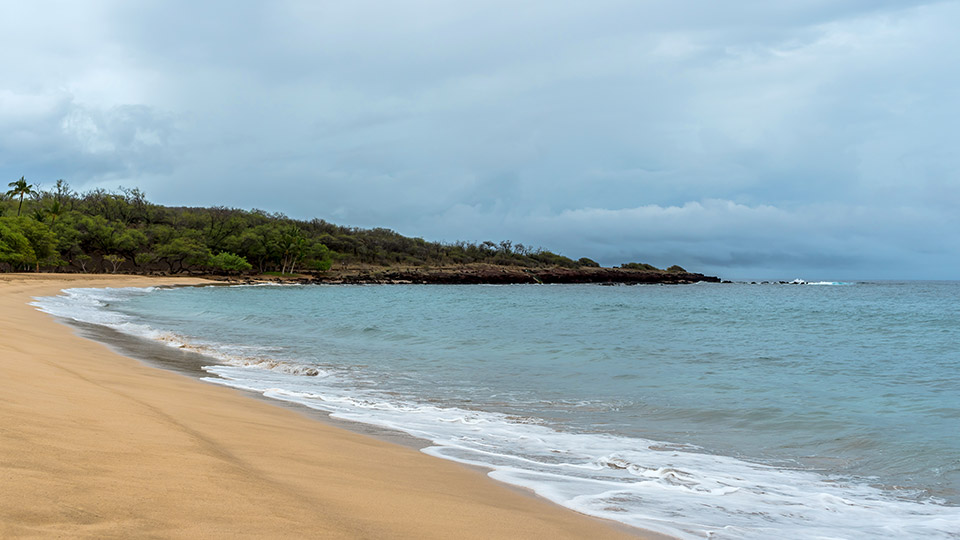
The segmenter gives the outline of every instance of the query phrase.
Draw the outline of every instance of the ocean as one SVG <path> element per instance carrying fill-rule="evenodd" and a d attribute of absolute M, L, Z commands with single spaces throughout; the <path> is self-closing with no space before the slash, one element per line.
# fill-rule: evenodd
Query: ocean
<path fill-rule="evenodd" d="M 494 479 L 526 488 L 576 511 L 684 538 L 960 538 L 960 282 L 823 282 L 803 285 L 764 284 L 427 286 L 421 285 L 222 286 L 131 289 L 70 289 L 55 297 L 38 298 L 35 305 L 48 313 L 206 355 L 203 380 L 326 411 L 336 418 L 393 429 L 423 439 L 427 454 L 487 468 Z"/>

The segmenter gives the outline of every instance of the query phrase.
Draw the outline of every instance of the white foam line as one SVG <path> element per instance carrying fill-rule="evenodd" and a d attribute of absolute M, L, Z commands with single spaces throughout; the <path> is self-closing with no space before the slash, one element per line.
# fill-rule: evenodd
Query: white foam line
<path fill-rule="evenodd" d="M 326 395 L 316 387 L 308 393 L 273 386 L 257 388 L 266 395 L 330 412 L 333 417 L 387 427 L 429 440 L 435 444 L 422 450 L 429 455 L 491 469 L 490 476 L 504 482 L 525 487 L 557 503 L 588 514 L 683 537 L 756 538 L 785 535 L 794 538 L 820 538 L 827 529 L 848 538 L 902 537 L 904 531 L 919 531 L 930 538 L 952 538 L 946 531 L 959 522 L 955 508 L 887 499 L 879 491 L 867 486 L 838 484 L 809 471 L 784 470 L 727 457 L 676 451 L 655 451 L 644 441 L 605 436 L 564 434 L 545 427 L 510 423 L 503 415 L 384 402 L 372 397 Z M 588 459 L 584 451 L 607 454 L 591 463 L 551 463 L 515 453 L 496 452 L 506 440 L 515 444 L 575 445 L 574 459 Z M 622 475 L 617 478 L 572 476 L 556 472 L 563 469 Z M 457 422 L 465 415 L 483 415 L 485 430 L 476 431 L 477 423 Z M 611 451 L 609 444 L 631 449 L 635 456 L 628 459 L 623 451 Z M 601 463 L 615 461 L 618 470 L 603 467 Z M 467 444 L 456 441 L 464 436 L 473 439 Z M 540 451 L 509 446 L 518 452 Z M 648 463 L 643 467 L 630 463 L 637 460 Z M 247 389 L 256 388 L 256 384 L 240 384 Z M 673 515 L 674 526 L 664 527 Z M 626 504 L 619 512 L 609 509 Z M 761 526 L 765 520 L 774 525 Z"/>

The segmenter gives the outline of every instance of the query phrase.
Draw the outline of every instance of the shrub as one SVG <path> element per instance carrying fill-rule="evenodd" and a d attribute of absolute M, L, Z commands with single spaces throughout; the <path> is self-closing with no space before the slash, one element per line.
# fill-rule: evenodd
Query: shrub
<path fill-rule="evenodd" d="M 209 266 L 214 269 L 229 273 L 246 271 L 251 269 L 252 265 L 243 257 L 229 252 L 221 252 L 209 259 Z"/>
<path fill-rule="evenodd" d="M 652 265 L 645 263 L 629 262 L 631 263 L 627 263 L 621 264 L 620 268 L 627 269 L 636 270 L 657 271 L 661 271 L 661 270 Z"/>

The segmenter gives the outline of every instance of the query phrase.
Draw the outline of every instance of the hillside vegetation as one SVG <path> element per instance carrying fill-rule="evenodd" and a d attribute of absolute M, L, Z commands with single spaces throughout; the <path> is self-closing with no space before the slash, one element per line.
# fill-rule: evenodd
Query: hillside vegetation
<path fill-rule="evenodd" d="M 96 190 L 77 194 L 61 179 L 51 190 L 38 190 L 21 177 L 0 197 L 0 271 L 38 271 L 154 273 L 216 273 L 220 274 L 265 273 L 317 273 L 366 265 L 386 267 L 436 267 L 479 264 L 537 268 L 565 268 L 598 267 L 598 263 L 586 258 L 575 260 L 541 249 L 533 249 L 509 241 L 447 244 L 406 237 L 385 228 L 364 229 L 340 226 L 318 219 L 307 221 L 292 219 L 282 214 L 222 207 L 203 208 L 167 207 L 151 203 L 140 189 Z"/>

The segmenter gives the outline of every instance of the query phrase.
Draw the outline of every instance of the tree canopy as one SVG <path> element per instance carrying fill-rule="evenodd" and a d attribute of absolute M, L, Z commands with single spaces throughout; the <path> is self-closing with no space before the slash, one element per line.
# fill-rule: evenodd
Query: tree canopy
<path fill-rule="evenodd" d="M 218 273 L 233 274 L 249 272 L 312 273 L 329 271 L 332 266 L 447 266 L 480 263 L 538 268 L 549 267 L 577 268 L 598 265 L 587 257 L 576 260 L 545 250 L 535 249 L 509 241 L 473 243 L 461 242 L 448 244 L 407 237 L 385 228 L 364 229 L 340 226 L 319 219 L 297 220 L 278 213 L 222 207 L 199 208 L 162 206 L 149 202 L 142 190 L 127 188 L 111 191 L 98 189 L 78 194 L 62 179 L 51 190 L 40 190 L 22 179 L 10 183 L 11 189 L 0 202 L 0 271 L 21 270 L 50 270 L 72 272 L 177 273 Z"/>

